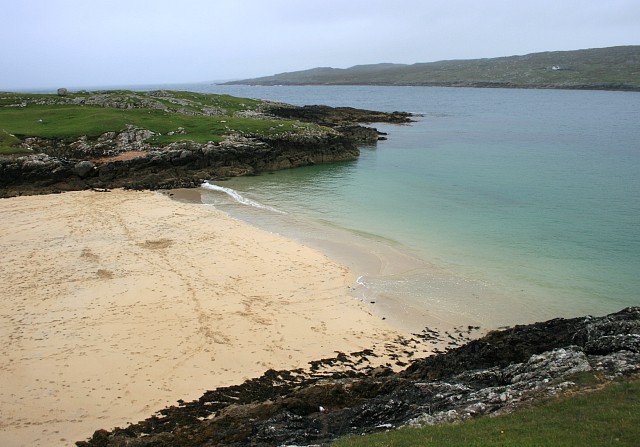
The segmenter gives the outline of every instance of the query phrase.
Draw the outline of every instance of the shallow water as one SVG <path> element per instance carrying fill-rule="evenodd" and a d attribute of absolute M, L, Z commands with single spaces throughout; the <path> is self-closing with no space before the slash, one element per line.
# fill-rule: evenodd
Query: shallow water
<path fill-rule="evenodd" d="M 401 126 L 381 124 L 375 127 L 389 133 L 389 139 L 363 150 L 359 161 L 291 170 L 254 177 L 232 179 L 218 184 L 270 209 L 240 204 L 226 192 L 206 191 L 205 201 L 253 223 L 320 246 L 354 266 L 360 277 L 359 296 L 368 301 L 401 303 L 410 321 L 418 313 L 436 309 L 444 313 L 463 314 L 481 323 L 494 326 L 542 319 L 560 315 L 602 314 L 640 303 L 640 125 L 640 93 L 483 89 L 454 89 L 419 87 L 293 87 L 199 86 L 193 90 L 279 100 L 297 104 L 347 105 L 378 110 L 405 110 L 423 114 L 415 124 Z"/>

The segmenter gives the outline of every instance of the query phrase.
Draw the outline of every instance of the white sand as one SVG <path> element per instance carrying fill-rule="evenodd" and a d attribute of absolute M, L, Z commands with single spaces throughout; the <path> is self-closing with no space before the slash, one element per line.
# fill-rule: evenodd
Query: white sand
<path fill-rule="evenodd" d="M 284 369 L 304 367 L 309 361 L 383 344 L 400 335 L 347 294 L 354 277 L 348 270 L 307 247 L 254 228 L 205 206 L 174 201 L 159 193 L 115 191 L 106 193 L 80 192 L 0 200 L 2 231 L 0 238 L 0 446 L 68 445 L 91 436 L 95 429 L 108 429 L 141 420 L 179 399 L 196 399 L 205 391 L 261 375 L 267 368 Z"/>

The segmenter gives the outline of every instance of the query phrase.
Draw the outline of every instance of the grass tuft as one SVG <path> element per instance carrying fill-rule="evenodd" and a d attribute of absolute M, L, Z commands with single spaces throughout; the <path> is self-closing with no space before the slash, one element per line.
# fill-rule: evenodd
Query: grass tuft
<path fill-rule="evenodd" d="M 4 130 L 0 130 L 0 154 L 7 155 L 25 153 L 31 153 L 30 149 L 16 147 L 21 141 L 15 136 Z"/>

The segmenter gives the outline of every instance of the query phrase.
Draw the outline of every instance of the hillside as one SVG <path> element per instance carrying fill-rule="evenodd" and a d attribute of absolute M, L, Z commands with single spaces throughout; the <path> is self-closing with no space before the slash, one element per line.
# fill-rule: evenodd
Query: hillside
<path fill-rule="evenodd" d="M 472 87 L 583 89 L 640 91 L 640 46 L 619 46 L 604 48 L 536 53 L 520 56 L 465 60 L 449 60 L 408 65 L 398 64 L 388 64 L 360 65 L 345 69 L 340 69 L 324 67 L 232 82 L 227 84 L 270 85 L 398 85 L 421 86 Z"/>

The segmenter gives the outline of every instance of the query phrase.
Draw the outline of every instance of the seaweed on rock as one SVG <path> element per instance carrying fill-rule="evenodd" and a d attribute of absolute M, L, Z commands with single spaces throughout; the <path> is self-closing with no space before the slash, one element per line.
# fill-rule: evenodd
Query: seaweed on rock
<path fill-rule="evenodd" d="M 445 353 L 413 361 L 409 367 L 397 374 L 385 369 L 346 370 L 342 372 L 268 371 L 262 376 L 239 385 L 207 392 L 198 400 L 162 410 L 159 414 L 125 429 L 98 430 L 90 440 L 77 442 L 77 446 L 255 446 L 302 445 L 324 443 L 344 435 L 369 433 L 405 425 L 433 424 L 447 421 L 462 420 L 486 414 L 508 411 L 523 402 L 554 394 L 575 385 L 572 380 L 578 373 L 593 372 L 610 379 L 640 373 L 640 308 L 634 307 L 607 316 L 558 319 L 496 331 Z M 319 364 L 351 362 L 354 354 L 312 363 Z"/>

